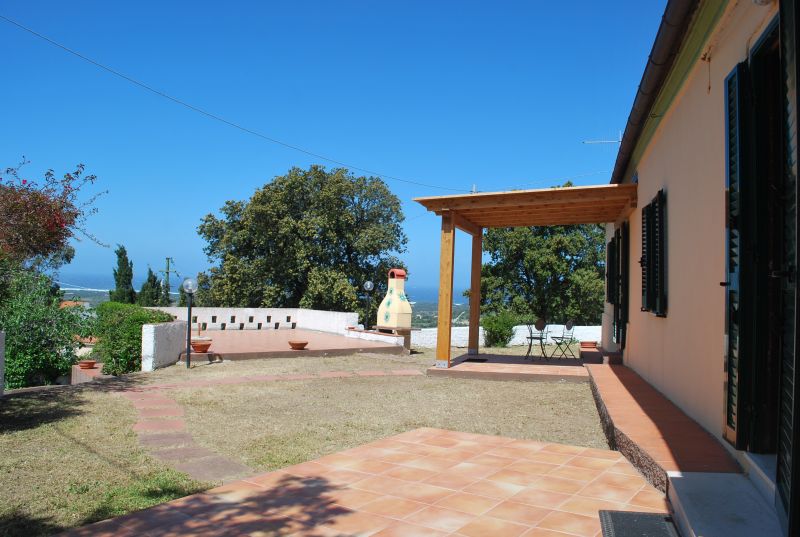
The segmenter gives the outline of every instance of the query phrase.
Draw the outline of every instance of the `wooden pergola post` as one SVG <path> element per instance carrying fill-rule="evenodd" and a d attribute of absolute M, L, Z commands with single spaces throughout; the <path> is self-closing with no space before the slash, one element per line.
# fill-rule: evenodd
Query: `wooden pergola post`
<path fill-rule="evenodd" d="M 479 347 L 480 311 L 481 291 L 482 244 L 482 229 L 479 233 L 472 235 L 471 280 L 469 303 L 470 303 L 468 345 L 468 355 L 477 355 Z"/>
<path fill-rule="evenodd" d="M 441 237 L 440 268 L 440 277 L 438 307 L 437 345 L 436 354 L 436 368 L 450 368 L 453 279 L 455 224 L 455 217 L 450 213 L 446 212 L 442 214 Z"/>

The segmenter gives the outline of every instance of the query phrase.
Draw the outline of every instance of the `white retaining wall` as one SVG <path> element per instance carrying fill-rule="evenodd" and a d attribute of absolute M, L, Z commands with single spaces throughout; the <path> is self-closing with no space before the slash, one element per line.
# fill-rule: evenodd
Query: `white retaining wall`
<path fill-rule="evenodd" d="M 187 325 L 186 321 L 173 321 L 175 322 L 152 324 L 144 324 L 142 328 L 142 371 L 150 371 L 177 363 L 181 352 L 185 350 L 186 343 Z"/>
<path fill-rule="evenodd" d="M 412 332 L 412 347 L 432 348 L 436 347 L 437 333 L 437 328 L 428 328 Z M 601 341 L 601 326 L 575 326 L 573 336 L 576 341 Z M 451 345 L 457 347 L 468 347 L 468 327 L 453 327 L 451 333 Z M 514 336 L 509 346 L 529 344 L 526 338 L 530 335 L 526 325 L 515 326 Z M 549 325 L 549 336 L 561 336 L 563 329 L 563 325 Z M 483 328 L 480 328 L 479 345 L 484 346 L 484 337 Z M 553 342 L 548 336 L 548 344 Z"/>
<path fill-rule="evenodd" d="M 223 323 L 225 330 L 251 330 L 259 329 L 259 323 L 262 329 L 274 329 L 275 323 L 279 323 L 279 328 L 296 328 L 344 334 L 348 326 L 358 325 L 358 313 L 314 310 L 300 308 L 223 308 L 197 307 L 192 309 L 192 316 L 197 319 L 197 323 L 206 323 L 206 330 L 218 330 L 223 329 Z M 159 307 L 155 308 L 175 316 L 178 320 L 187 321 L 187 307 Z"/>
<path fill-rule="evenodd" d="M 390 345 L 403 346 L 404 342 L 404 337 L 395 335 L 383 334 L 370 331 L 369 332 L 360 330 L 347 330 L 344 335 L 347 337 L 364 340 L 385 343 Z"/>

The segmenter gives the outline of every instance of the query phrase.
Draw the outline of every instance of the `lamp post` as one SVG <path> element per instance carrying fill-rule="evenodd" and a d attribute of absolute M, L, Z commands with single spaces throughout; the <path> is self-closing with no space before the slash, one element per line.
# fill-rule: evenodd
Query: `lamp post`
<path fill-rule="evenodd" d="M 190 368 L 191 354 L 191 341 L 192 319 L 192 304 L 193 294 L 198 290 L 198 284 L 196 279 L 189 277 L 183 280 L 182 286 L 187 296 L 187 305 L 188 309 L 187 316 L 187 327 L 186 350 L 186 369 Z"/>
<path fill-rule="evenodd" d="M 374 288 L 373 282 L 369 280 L 364 282 L 363 287 L 367 294 L 367 309 L 365 317 L 365 330 L 369 330 L 368 323 L 369 317 L 371 309 L 371 292 Z"/>

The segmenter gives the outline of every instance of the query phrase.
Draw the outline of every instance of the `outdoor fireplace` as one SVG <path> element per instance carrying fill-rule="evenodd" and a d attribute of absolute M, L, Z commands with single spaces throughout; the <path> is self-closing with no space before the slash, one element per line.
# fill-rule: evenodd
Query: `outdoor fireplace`
<path fill-rule="evenodd" d="M 393 268 L 388 271 L 388 286 L 387 293 L 380 305 L 378 311 L 378 327 L 382 329 L 411 329 L 412 309 L 407 299 L 405 292 L 405 281 L 407 277 L 405 269 Z"/>

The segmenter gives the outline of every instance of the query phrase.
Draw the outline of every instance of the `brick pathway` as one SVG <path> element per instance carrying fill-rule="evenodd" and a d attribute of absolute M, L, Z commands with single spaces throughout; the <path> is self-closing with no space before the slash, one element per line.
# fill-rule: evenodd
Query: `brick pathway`
<path fill-rule="evenodd" d="M 263 375 L 244 377 L 228 377 L 169 384 L 160 384 L 124 390 L 120 394 L 130 401 L 138 413 L 139 418 L 133 427 L 139 438 L 139 443 L 153 455 L 178 470 L 200 481 L 225 482 L 253 473 L 250 468 L 195 443 L 183 420 L 184 410 L 175 400 L 164 392 L 171 389 L 218 386 L 262 382 L 361 377 L 398 376 L 421 376 L 422 372 L 415 369 L 402 370 L 348 371 L 329 371 L 316 374 Z"/>
<path fill-rule="evenodd" d="M 299 537 L 356 536 L 567 537 L 599 537 L 598 509 L 667 512 L 668 506 L 663 495 L 650 486 L 619 452 L 426 428 L 418 429 L 278 471 L 249 477 L 208 491 L 69 532 L 69 536 L 288 535 Z"/>

